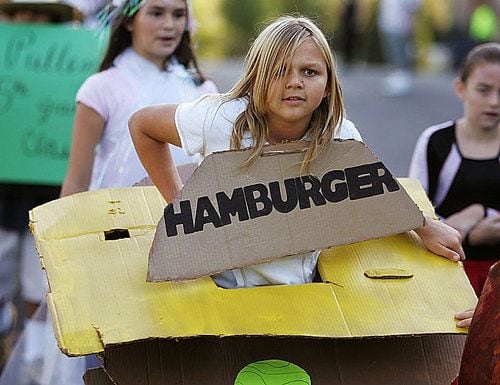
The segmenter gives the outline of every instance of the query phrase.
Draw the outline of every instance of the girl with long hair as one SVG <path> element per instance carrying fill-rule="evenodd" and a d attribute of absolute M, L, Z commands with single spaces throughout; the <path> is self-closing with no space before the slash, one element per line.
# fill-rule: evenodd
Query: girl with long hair
<path fill-rule="evenodd" d="M 68 171 L 62 189 L 61 196 L 91 189 L 132 185 L 145 177 L 146 173 L 135 152 L 127 127 L 127 121 L 133 112 L 145 106 L 161 103 L 174 103 L 190 101 L 204 94 L 217 91 L 215 85 L 204 77 L 199 69 L 191 42 L 191 33 L 194 25 L 192 13 L 187 0 L 124 0 L 120 7 L 108 9 L 109 18 L 113 19 L 108 47 L 98 72 L 87 79 L 78 92 L 72 143 Z M 172 148 L 175 164 L 179 165 L 192 162 L 194 158 L 186 156 L 182 150 Z"/>
<path fill-rule="evenodd" d="M 361 136 L 354 125 L 344 117 L 344 107 L 341 88 L 337 78 L 334 60 L 326 38 L 318 27 L 308 18 L 287 16 L 276 20 L 265 28 L 255 40 L 246 58 L 246 70 L 243 77 L 227 94 L 206 96 L 190 103 L 148 107 L 137 112 L 130 118 L 129 125 L 136 149 L 151 178 L 167 201 L 171 201 L 182 187 L 173 167 L 170 155 L 165 151 L 169 143 L 183 147 L 188 154 L 198 154 L 204 156 L 216 151 L 251 147 L 250 155 L 241 167 L 249 167 L 262 152 L 265 145 L 301 140 L 310 141 L 302 163 L 302 170 L 307 171 L 324 147 L 335 138 L 361 140 Z M 320 251 L 316 250 L 253 266 L 230 270 L 213 276 L 218 285 L 227 288 L 279 284 L 297 284 L 311 282 L 315 274 L 317 261 Z M 426 226 L 416 230 L 429 249 L 450 259 L 457 260 L 462 257 L 458 233 L 449 227 L 436 221 L 428 220 Z"/>

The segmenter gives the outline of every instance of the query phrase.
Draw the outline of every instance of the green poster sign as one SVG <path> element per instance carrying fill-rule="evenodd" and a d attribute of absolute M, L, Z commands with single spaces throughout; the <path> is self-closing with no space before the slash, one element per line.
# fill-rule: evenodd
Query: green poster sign
<path fill-rule="evenodd" d="M 66 172 L 71 140 L 71 134 L 75 108 L 75 95 L 83 81 L 96 70 L 107 41 L 107 36 L 99 36 L 95 31 L 66 25 L 50 26 L 23 24 L 0 24 L 0 130 L 1 134 L 0 147 L 0 183 L 15 183 L 56 185 L 62 182 Z"/>

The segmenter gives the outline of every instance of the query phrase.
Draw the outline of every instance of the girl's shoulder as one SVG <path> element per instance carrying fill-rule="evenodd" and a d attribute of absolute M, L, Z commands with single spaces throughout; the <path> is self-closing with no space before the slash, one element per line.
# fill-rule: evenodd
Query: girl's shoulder
<path fill-rule="evenodd" d="M 187 131 L 210 132 L 215 135 L 223 134 L 224 137 L 231 135 L 234 123 L 240 114 L 244 111 L 247 104 L 244 100 L 238 99 L 230 99 L 224 94 L 208 94 L 193 101 L 179 104 L 175 113 L 175 119 L 178 128 Z"/>
<path fill-rule="evenodd" d="M 339 126 L 336 134 L 335 137 L 341 139 L 352 139 L 360 141 L 362 141 L 362 138 L 358 130 L 354 124 L 354 123 L 347 119 L 343 119 L 339 124 Z"/>
<path fill-rule="evenodd" d="M 114 88 L 122 89 L 127 82 L 126 78 L 121 71 L 119 71 L 115 66 L 110 68 L 96 73 L 88 77 L 82 85 L 82 88 L 88 87 L 92 88 L 105 89 L 116 89 Z"/>
<path fill-rule="evenodd" d="M 422 132 L 425 133 L 432 133 L 441 130 L 447 130 L 454 129 L 456 121 L 450 120 L 448 121 L 428 127 Z"/>
<path fill-rule="evenodd" d="M 431 126 L 426 128 L 420 135 L 420 140 L 428 141 L 432 138 L 445 138 L 449 141 L 454 141 L 455 136 L 455 132 L 456 122 L 451 120 L 446 122 Z"/>
<path fill-rule="evenodd" d="M 107 116 L 106 111 L 110 111 L 115 108 L 120 108 L 134 98 L 136 94 L 134 86 L 114 66 L 108 69 L 94 74 L 87 78 L 78 91 L 75 98 L 77 102 L 81 102 L 101 113 L 101 116 Z"/>
<path fill-rule="evenodd" d="M 108 69 L 94 74 L 89 76 L 83 83 L 80 88 L 80 90 L 94 89 L 107 92 L 111 92 L 114 90 L 123 91 L 124 88 L 127 87 L 128 81 L 123 75 L 123 74 L 114 67 Z"/>
<path fill-rule="evenodd" d="M 212 93 L 200 97 L 192 102 L 180 104 L 191 107 L 197 110 L 204 110 L 211 111 L 215 113 L 220 114 L 224 116 L 229 116 L 238 115 L 243 112 L 249 102 L 245 98 L 231 99 L 225 94 L 217 93 Z"/>

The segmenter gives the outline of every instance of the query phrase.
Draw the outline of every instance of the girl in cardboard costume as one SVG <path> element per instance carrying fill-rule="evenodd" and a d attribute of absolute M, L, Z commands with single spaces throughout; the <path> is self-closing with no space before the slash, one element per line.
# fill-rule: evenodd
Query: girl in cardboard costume
<path fill-rule="evenodd" d="M 191 33 L 194 25 L 188 2 L 184 0 L 129 0 L 112 2 L 100 17 L 103 23 L 111 22 L 111 34 L 108 47 L 98 72 L 87 79 L 78 92 L 76 98 L 77 103 L 69 165 L 61 194 L 63 196 L 91 189 L 132 185 L 147 175 L 136 154 L 127 129 L 127 120 L 133 112 L 142 107 L 160 103 L 174 103 L 190 101 L 204 94 L 217 91 L 215 85 L 206 79 L 198 68 L 191 41 Z M 179 150 L 173 150 L 176 165 L 194 161 Z"/>
<path fill-rule="evenodd" d="M 306 171 L 326 144 L 334 138 L 361 140 L 360 134 L 352 123 L 344 118 L 344 108 L 341 90 L 336 74 L 333 56 L 325 37 L 318 27 L 308 18 L 286 16 L 278 19 L 269 25 L 255 40 L 248 54 L 245 76 L 226 94 L 208 95 L 190 103 L 148 107 L 135 113 L 128 122 L 136 149 L 151 178 L 167 201 L 171 201 L 181 188 L 181 183 L 168 152 L 168 143 L 183 147 L 189 155 L 199 154 L 203 157 L 215 151 L 252 147 L 249 157 L 243 166 L 249 166 L 261 153 L 265 145 L 303 139 L 312 142 L 304 156 L 302 167 Z M 213 277 L 218 285 L 227 288 L 279 284 L 297 284 L 311 282 L 314 276 L 320 250 L 291 256 L 261 264 L 227 271 Z M 454 229 L 429 219 L 426 226 L 416 230 L 429 249 L 450 259 L 458 260 L 463 257 L 458 234 Z"/>
<path fill-rule="evenodd" d="M 464 240 L 464 248 L 467 258 L 463 266 L 478 296 L 481 292 L 490 266 L 498 260 L 500 255 L 500 51 L 500 43 L 486 43 L 473 49 L 463 62 L 455 83 L 455 89 L 464 106 L 464 114 L 461 118 L 427 128 L 418 139 L 411 162 L 409 175 L 419 179 L 436 208 L 436 212 L 444 221 L 458 230 Z"/>

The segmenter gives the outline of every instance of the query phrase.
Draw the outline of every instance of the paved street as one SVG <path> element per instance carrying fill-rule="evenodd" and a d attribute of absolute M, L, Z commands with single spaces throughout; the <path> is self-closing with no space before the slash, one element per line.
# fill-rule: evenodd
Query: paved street
<path fill-rule="evenodd" d="M 414 90 L 411 94 L 398 98 L 390 98 L 382 96 L 380 88 L 384 74 L 383 70 L 371 68 L 353 70 L 341 78 L 344 90 L 348 117 L 357 125 L 365 142 L 372 150 L 382 160 L 395 176 L 406 176 L 413 149 L 419 134 L 428 126 L 459 117 L 461 113 L 461 103 L 455 95 L 453 88 L 453 74 L 424 74 L 417 77 Z"/>
<path fill-rule="evenodd" d="M 382 160 L 395 176 L 406 176 L 413 148 L 419 134 L 427 127 L 460 116 L 461 112 L 461 103 L 456 97 L 453 90 L 453 74 L 422 74 L 417 77 L 413 92 L 406 96 L 398 98 L 389 98 L 382 95 L 380 89 L 385 72 L 384 68 L 359 66 L 347 71 L 340 71 L 341 82 L 343 86 L 348 117 L 356 124 L 366 143 L 378 157 Z M 215 81 L 222 92 L 228 90 L 241 73 L 241 62 L 236 60 L 220 63 L 205 63 L 201 66 Z"/>

